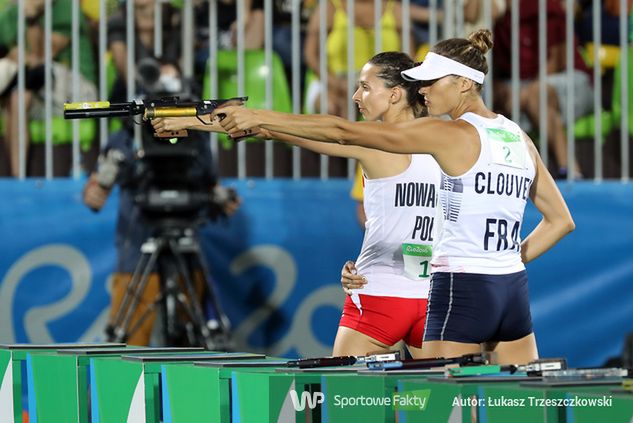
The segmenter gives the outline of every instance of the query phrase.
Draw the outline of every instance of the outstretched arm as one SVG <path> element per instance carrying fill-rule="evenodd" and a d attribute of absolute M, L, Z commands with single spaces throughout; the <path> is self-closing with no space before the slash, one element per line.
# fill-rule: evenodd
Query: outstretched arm
<path fill-rule="evenodd" d="M 258 138 L 273 139 L 304 148 L 317 153 L 338 157 L 361 159 L 375 150 L 362 147 L 348 145 L 328 144 L 279 132 L 259 129 L 257 129 L 253 132 Z M 211 116 L 200 116 L 205 123 L 203 123 L 196 117 L 175 117 L 157 118 L 152 120 L 152 125 L 157 133 L 182 130 L 183 129 L 196 130 L 211 132 L 225 133 L 224 128 L 219 124 L 218 119 L 209 120 Z"/>
<path fill-rule="evenodd" d="M 181 130 L 186 129 L 199 130 L 203 131 L 225 133 L 224 129 L 217 120 L 210 120 L 210 116 L 207 115 L 199 117 L 204 122 L 202 122 L 196 117 L 169 117 L 152 119 L 151 123 L 156 133 Z"/>
<path fill-rule="evenodd" d="M 523 240 L 521 247 L 522 262 L 527 263 L 541 255 L 552 247 L 561 239 L 576 227 L 568 208 L 554 180 L 542 161 L 532 141 L 528 139 L 529 148 L 536 165 L 536 176 L 532 186 L 530 196 L 536 207 L 543 215 L 542 219 L 532 232 Z"/>
<path fill-rule="evenodd" d="M 280 132 L 262 129 L 259 136 L 276 140 L 301 147 L 317 153 L 335 157 L 352 158 L 363 161 L 368 156 L 377 151 L 368 148 L 350 145 L 342 145 L 329 143 L 325 143 Z"/>
<path fill-rule="evenodd" d="M 228 107 L 214 111 L 213 116 L 222 116 L 221 124 L 232 137 L 244 136 L 244 130 L 258 127 L 277 132 L 317 141 L 324 142 L 356 145 L 396 153 L 427 153 L 435 155 L 448 155 L 468 143 L 471 134 L 466 127 L 471 125 L 456 121 L 447 121 L 431 118 L 422 118 L 400 123 L 372 122 L 351 122 L 345 119 L 329 115 L 303 115 L 283 113 L 267 110 L 258 110 L 235 107 Z"/>

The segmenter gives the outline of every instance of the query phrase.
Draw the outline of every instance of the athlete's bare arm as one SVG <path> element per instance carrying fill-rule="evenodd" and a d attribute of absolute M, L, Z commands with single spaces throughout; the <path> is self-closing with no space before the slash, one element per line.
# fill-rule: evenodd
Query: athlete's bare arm
<path fill-rule="evenodd" d="M 156 118 L 151 120 L 152 125 L 156 133 L 181 130 L 186 129 L 198 130 L 210 132 L 225 133 L 224 129 L 216 119 L 212 121 L 210 116 L 207 115 L 198 117 L 202 120 L 202 122 L 196 117 L 174 117 Z"/>
<path fill-rule="evenodd" d="M 268 139 L 274 139 L 304 148 L 317 153 L 338 157 L 350 158 L 358 160 L 368 178 L 373 179 L 388 177 L 396 175 L 406 170 L 411 162 L 411 155 L 389 153 L 375 149 L 351 145 L 344 145 L 320 142 L 312 140 L 265 129 L 261 129 L 258 135 Z"/>
<path fill-rule="evenodd" d="M 259 138 L 270 139 L 274 139 L 304 148 L 308 149 L 317 153 L 340 157 L 359 159 L 359 160 L 373 150 L 364 147 L 347 145 L 328 144 L 279 132 L 273 131 L 254 129 L 253 134 Z M 226 132 L 217 119 L 210 120 L 211 116 L 201 116 L 202 122 L 196 117 L 175 117 L 157 118 L 152 120 L 152 125 L 157 133 L 168 131 L 175 131 L 185 129 L 224 133 Z"/>
<path fill-rule="evenodd" d="M 252 134 L 259 138 L 277 140 L 301 147 L 322 154 L 331 156 L 358 159 L 369 178 L 378 178 L 395 175 L 405 170 L 410 162 L 410 157 L 383 152 L 379 150 L 358 146 L 348 145 L 330 144 L 273 131 L 258 128 L 253 130 Z M 217 119 L 211 120 L 210 116 L 200 116 L 205 123 L 200 122 L 197 117 L 177 117 L 157 118 L 152 120 L 152 124 L 156 132 L 175 131 L 185 129 L 224 133 L 224 129 L 219 123 Z"/>
<path fill-rule="evenodd" d="M 245 130 L 257 127 L 322 142 L 355 145 L 378 149 L 394 153 L 428 153 L 434 156 L 444 171 L 450 174 L 458 174 L 470 168 L 477 158 L 480 147 L 478 135 L 474 127 L 463 121 L 449 121 L 433 118 L 421 118 L 406 122 L 393 123 L 379 122 L 353 122 L 335 116 L 325 115 L 301 115 L 284 113 L 267 110 L 258 110 L 235 107 L 228 107 L 214 111 L 214 115 L 226 115 L 220 123 L 230 135 L 237 137 L 243 136 Z"/>
<path fill-rule="evenodd" d="M 522 262 L 527 263 L 541 255 L 548 250 L 567 234 L 574 230 L 575 224 L 568 208 L 554 180 L 542 161 L 538 152 L 531 139 L 525 135 L 530 153 L 536 166 L 536 176 L 531 188 L 530 197 L 543 216 L 541 221 L 535 228 L 523 241 L 521 247 Z"/>
<path fill-rule="evenodd" d="M 301 147 L 320 154 L 337 157 L 350 158 L 362 160 L 373 154 L 371 153 L 379 151 L 364 147 L 349 145 L 330 144 L 316 141 L 309 139 L 271 130 L 262 129 L 259 136 L 266 138 L 273 139 Z"/>

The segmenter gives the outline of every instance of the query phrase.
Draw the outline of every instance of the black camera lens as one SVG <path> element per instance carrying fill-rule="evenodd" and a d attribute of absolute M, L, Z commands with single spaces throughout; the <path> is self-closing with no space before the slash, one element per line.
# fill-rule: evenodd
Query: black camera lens
<path fill-rule="evenodd" d="M 138 79 L 140 83 L 143 87 L 153 93 L 153 88 L 157 86 L 160 76 L 160 65 L 157 60 L 151 57 L 146 57 L 139 61 L 137 67 Z"/>

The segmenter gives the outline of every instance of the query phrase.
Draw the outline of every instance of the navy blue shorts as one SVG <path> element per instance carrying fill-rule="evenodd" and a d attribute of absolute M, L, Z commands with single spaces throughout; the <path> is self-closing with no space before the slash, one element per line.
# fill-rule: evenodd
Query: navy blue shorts
<path fill-rule="evenodd" d="M 465 343 L 478 343 L 517 340 L 533 332 L 529 302 L 527 272 L 524 270 L 519 272 L 505 275 L 495 275 L 464 273 L 449 273 L 439 272 L 432 275 L 427 311 L 427 320 L 424 335 L 424 341 L 451 341 Z"/>

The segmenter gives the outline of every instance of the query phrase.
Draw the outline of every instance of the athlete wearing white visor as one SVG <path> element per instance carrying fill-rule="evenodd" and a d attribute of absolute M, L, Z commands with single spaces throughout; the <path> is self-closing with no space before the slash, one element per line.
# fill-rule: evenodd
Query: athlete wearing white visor
<path fill-rule="evenodd" d="M 395 153 L 425 153 L 433 156 L 442 169 L 439 196 L 443 220 L 433 244 L 432 271 L 422 355 L 428 357 L 452 357 L 481 351 L 482 347 L 495 351 L 500 364 L 525 364 L 539 357 L 532 326 L 525 264 L 545 253 L 575 227 L 565 201 L 527 134 L 514 122 L 488 109 L 480 94 L 488 66 L 485 54 L 493 46 L 490 30 L 479 30 L 467 37 L 443 40 L 434 45 L 422 65 L 402 71 L 407 78 L 425 81 L 418 92 L 424 96 L 429 116 L 402 122 L 352 122 L 338 117 L 286 114 L 274 111 L 227 107 L 213 113 L 226 115 L 220 123 L 231 136 L 239 137 L 252 128 L 258 127 L 318 141 L 374 148 Z M 524 208 L 529 199 L 542 214 L 542 220 L 521 240 Z"/>
<path fill-rule="evenodd" d="M 432 52 L 428 52 L 423 61 L 420 65 L 402 72 L 403 79 L 411 81 L 426 81 L 435 80 L 450 75 L 462 76 L 470 79 L 480 84 L 483 84 L 485 76 L 483 72 L 479 71 L 447 57 Z"/>

